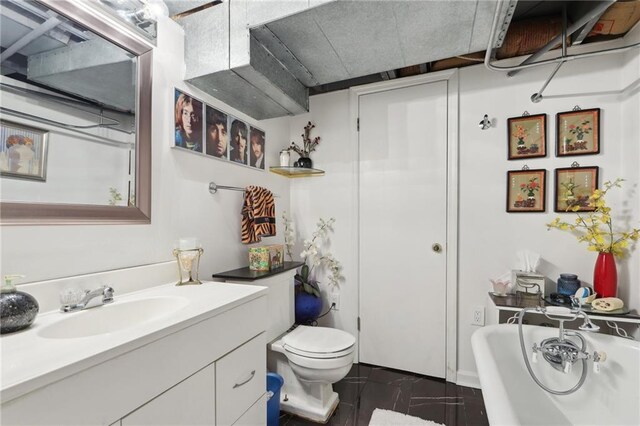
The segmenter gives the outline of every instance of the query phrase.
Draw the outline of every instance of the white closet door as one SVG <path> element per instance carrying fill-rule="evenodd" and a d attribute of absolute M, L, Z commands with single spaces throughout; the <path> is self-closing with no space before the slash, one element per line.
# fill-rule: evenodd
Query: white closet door
<path fill-rule="evenodd" d="M 359 246 L 360 290 L 360 362 L 444 378 L 446 371 L 446 346 L 445 337 L 446 315 L 446 251 L 447 161 L 447 82 L 436 82 L 359 96 L 360 214 Z M 434 243 L 442 247 L 439 253 L 433 250 Z"/>

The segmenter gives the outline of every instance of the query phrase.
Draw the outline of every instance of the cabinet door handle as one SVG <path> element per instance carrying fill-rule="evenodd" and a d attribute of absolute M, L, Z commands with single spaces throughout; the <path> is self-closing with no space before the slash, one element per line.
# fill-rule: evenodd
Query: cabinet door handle
<path fill-rule="evenodd" d="M 252 372 L 251 370 L 250 376 L 248 379 L 240 383 L 236 383 L 233 387 L 233 389 L 240 387 L 252 380 L 255 375 L 256 371 L 257 370 L 253 370 Z"/>

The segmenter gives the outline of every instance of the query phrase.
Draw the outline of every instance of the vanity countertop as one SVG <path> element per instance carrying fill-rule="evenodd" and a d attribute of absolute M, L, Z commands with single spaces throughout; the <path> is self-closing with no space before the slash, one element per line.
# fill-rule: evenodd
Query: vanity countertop
<path fill-rule="evenodd" d="M 176 286 L 171 283 L 115 297 L 113 303 L 72 313 L 49 312 L 39 315 L 31 327 L 19 332 L 3 335 L 0 339 L 2 351 L 1 376 L 1 398 L 4 403 L 39 388 L 128 352 L 265 295 L 267 291 L 266 287 L 212 282 L 206 282 L 201 285 Z M 166 314 L 155 315 L 153 319 L 139 318 L 134 325 L 120 324 L 117 330 L 79 337 L 56 337 L 55 333 L 65 334 L 67 327 L 58 325 L 75 315 L 81 325 L 83 316 L 89 318 L 93 314 L 101 315 L 111 308 L 121 309 L 149 299 L 166 304 L 178 303 Z"/>
<path fill-rule="evenodd" d="M 291 262 L 285 261 L 283 267 L 278 268 L 268 271 L 258 271 L 250 270 L 249 267 L 245 267 L 219 273 L 214 274 L 211 276 L 215 279 L 233 280 L 242 281 L 252 281 L 270 277 L 299 267 L 303 265 L 303 262 Z"/>

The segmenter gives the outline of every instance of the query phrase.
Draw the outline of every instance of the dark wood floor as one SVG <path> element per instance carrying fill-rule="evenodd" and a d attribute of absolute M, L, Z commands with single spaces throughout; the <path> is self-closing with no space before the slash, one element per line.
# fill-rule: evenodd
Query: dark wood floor
<path fill-rule="evenodd" d="M 395 370 L 355 363 L 347 377 L 332 386 L 340 397 L 340 405 L 327 424 L 344 426 L 367 425 L 375 408 L 391 410 L 449 426 L 460 425 L 488 425 L 482 394 L 480 390 L 456 385 L 442 380 Z M 317 425 L 317 424 L 282 412 L 280 419 L 280 426 Z"/>

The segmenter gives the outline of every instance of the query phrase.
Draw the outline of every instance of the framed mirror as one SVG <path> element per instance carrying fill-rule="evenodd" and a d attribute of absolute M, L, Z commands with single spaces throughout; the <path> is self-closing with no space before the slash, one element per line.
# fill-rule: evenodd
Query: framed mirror
<path fill-rule="evenodd" d="M 152 45 L 113 18 L 86 2 L 59 0 L 3 0 L 0 12 L 2 35 L 0 90 L 0 225 L 98 224 L 150 224 L 151 202 L 151 135 Z"/>

